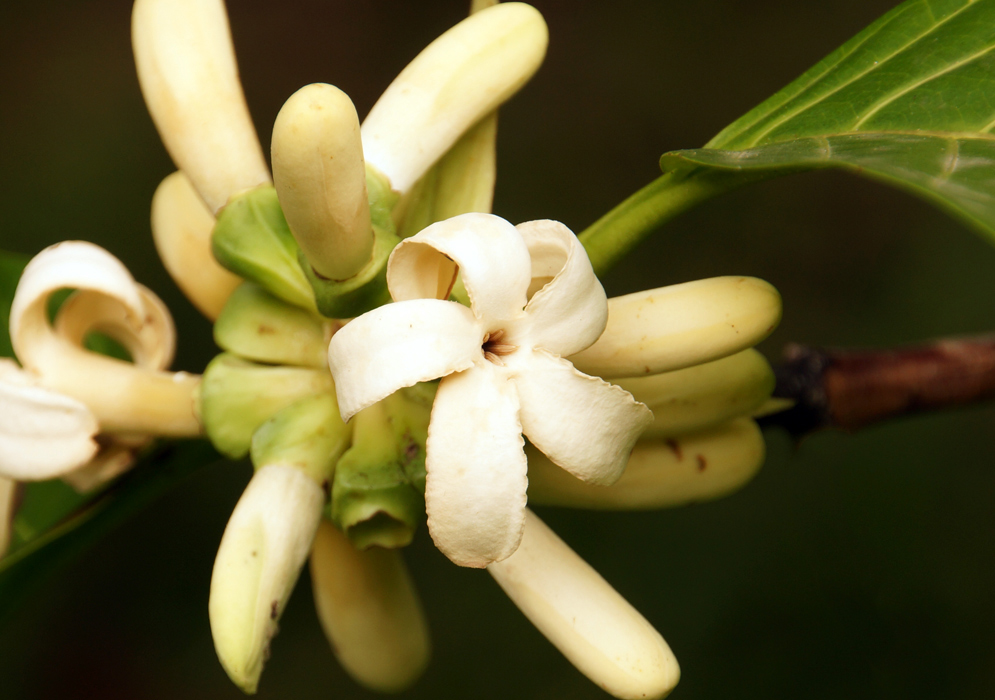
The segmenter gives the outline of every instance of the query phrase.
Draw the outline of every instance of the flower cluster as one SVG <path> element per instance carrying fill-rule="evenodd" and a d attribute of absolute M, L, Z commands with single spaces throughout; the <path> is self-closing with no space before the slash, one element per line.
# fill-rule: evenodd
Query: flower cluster
<path fill-rule="evenodd" d="M 767 283 L 748 278 L 717 278 L 608 299 L 577 236 L 555 220 L 512 224 L 492 214 L 496 110 L 539 69 L 548 34 L 539 12 L 521 3 L 475 2 L 472 15 L 435 40 L 397 77 L 361 124 L 349 97 L 330 84 L 307 85 L 289 98 L 274 124 L 271 175 L 245 105 L 222 0 L 136 0 L 132 19 L 135 57 L 145 101 L 178 171 L 165 179 L 152 200 L 152 229 L 157 250 L 179 286 L 214 324 L 220 353 L 200 376 L 167 372 L 175 338 L 167 309 L 109 254 L 87 243 L 68 242 L 43 252 L 25 269 L 11 315 L 11 338 L 21 366 L 0 363 L 0 475 L 12 481 L 63 477 L 85 490 L 119 473 L 150 438 L 206 435 L 219 451 L 235 459 L 249 455 L 256 471 L 230 518 L 215 561 L 208 608 L 217 654 L 233 682 L 254 693 L 280 616 L 308 557 L 319 618 L 337 657 L 354 679 L 375 690 L 397 691 L 416 681 L 429 659 L 429 640 L 423 611 L 399 552 L 424 517 L 436 546 L 458 565 L 485 568 L 543 634 L 580 670 L 616 697 L 663 697 L 679 680 L 678 664 L 660 633 L 526 507 L 527 502 L 599 508 L 654 508 L 724 495 L 748 481 L 763 461 L 763 440 L 750 417 L 771 393 L 771 369 L 752 348 L 780 319 L 780 298 Z M 122 346 L 126 358 L 113 359 L 83 346 L 98 331 Z M 52 292 L 75 289 L 50 324 L 45 310 Z M 0 512 L 10 509 L 10 481 L 0 481 Z"/>

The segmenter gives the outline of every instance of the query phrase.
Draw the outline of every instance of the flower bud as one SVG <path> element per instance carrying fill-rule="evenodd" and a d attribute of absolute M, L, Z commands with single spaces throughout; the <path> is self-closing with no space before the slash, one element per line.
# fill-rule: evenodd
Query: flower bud
<path fill-rule="evenodd" d="M 674 370 L 728 356 L 757 344 L 773 331 L 781 317 L 781 299 L 776 289 L 762 280 L 746 277 L 718 277 L 644 291 L 610 299 L 607 327 L 599 339 L 587 349 L 568 358 L 581 372 L 606 377 L 632 377 Z"/>
<path fill-rule="evenodd" d="M 366 160 L 388 178 L 394 190 L 404 193 L 472 126 L 515 93 L 535 72 L 543 59 L 548 41 L 548 30 L 542 17 L 533 7 L 520 3 L 502 3 L 474 14 L 443 34 L 418 55 L 398 76 L 375 105 L 362 125 L 363 146 Z"/>
<path fill-rule="evenodd" d="M 357 682 L 375 691 L 391 693 L 406 689 L 420 677 L 430 658 L 430 644 L 427 623 L 412 581 L 399 552 L 375 547 L 360 551 L 331 523 L 322 520 L 317 532 L 311 554 L 310 567 L 315 604 L 321 625 L 339 662 Z"/>
<path fill-rule="evenodd" d="M 639 440 L 630 455 L 626 469 L 619 480 L 610 486 L 595 486 L 587 484 L 554 465 L 535 448 L 527 448 L 529 467 L 529 502 L 537 504 L 612 510 L 642 510 L 671 507 L 723 497 L 741 488 L 755 476 L 764 462 L 765 446 L 763 435 L 754 421 L 748 418 L 738 418 L 726 424 L 700 432 L 666 439 Z"/>
<path fill-rule="evenodd" d="M 235 194 L 269 182 L 269 174 L 241 88 L 223 0 L 135 0 L 132 18 L 132 40 L 139 80 L 144 98 L 161 137 L 176 166 L 187 175 L 211 211 L 216 214 Z"/>
<path fill-rule="evenodd" d="M 344 280 L 353 276 L 370 262 L 374 241 L 366 188 L 366 175 L 358 116 L 349 97 L 336 87 L 326 84 L 312 84 L 300 89 L 284 104 L 274 124 L 271 148 L 276 189 L 290 228 L 309 264 L 322 277 L 333 280 Z"/>
<path fill-rule="evenodd" d="M 310 549 L 326 497 L 320 486 L 298 469 L 283 465 L 266 465 L 256 472 L 235 508 L 223 535 L 212 574 L 209 602 L 209 615 L 212 634 L 219 659 L 232 681 L 247 693 L 254 693 L 269 652 L 269 646 L 278 629 L 277 624 Z"/>
<path fill-rule="evenodd" d="M 586 676 L 613 696 L 626 699 L 662 698 L 676 686 L 680 673 L 678 664 L 668 645 L 656 630 L 592 568 L 567 546 L 532 511 L 527 511 L 523 539 L 518 549 L 507 559 L 489 565 L 487 569 L 512 600 L 538 629 Z"/>

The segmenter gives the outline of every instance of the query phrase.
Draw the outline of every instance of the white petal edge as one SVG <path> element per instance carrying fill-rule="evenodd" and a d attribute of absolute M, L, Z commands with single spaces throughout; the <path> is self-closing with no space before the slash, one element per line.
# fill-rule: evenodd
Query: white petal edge
<path fill-rule="evenodd" d="M 74 288 L 106 296 L 118 303 L 120 325 L 131 325 L 131 332 L 141 339 L 145 323 L 160 326 L 160 331 L 151 334 L 167 345 L 172 345 L 172 325 L 165 307 L 149 292 L 157 307 L 153 308 L 144 303 L 142 289 L 118 260 L 100 247 L 84 242 L 64 242 L 43 250 L 26 267 L 16 290 L 10 313 L 11 343 L 23 366 L 37 375 L 42 386 L 81 401 L 96 415 L 102 430 L 175 436 L 194 436 L 202 432 L 194 411 L 194 394 L 200 378 L 182 372 L 170 373 L 144 368 L 81 349 L 54 330 L 47 320 L 47 302 L 50 295 L 61 288 Z M 171 348 L 140 353 L 158 361 L 171 355 Z M 64 322 L 76 329 L 89 327 L 88 318 Z"/>
<path fill-rule="evenodd" d="M 71 398 L 40 387 L 29 373 L 18 368 L 12 361 L 0 359 L 0 477 L 26 481 L 42 480 L 62 476 L 84 465 L 98 453 L 98 445 L 94 439 L 99 429 L 96 418 L 84 404 Z"/>
<path fill-rule="evenodd" d="M 211 248 L 211 237 L 215 223 L 215 218 L 186 176 L 179 171 L 166 177 L 153 194 L 151 212 L 151 228 L 156 249 L 170 275 L 189 300 L 210 320 L 216 320 L 232 292 L 242 282 L 241 278 L 222 267 L 214 257 Z"/>
<path fill-rule="evenodd" d="M 400 389 L 466 369 L 482 357 L 481 345 L 483 333 L 469 309 L 453 302 L 430 299 L 420 299 L 384 305 L 349 322 L 332 337 L 328 349 L 328 365 L 334 379 L 342 419 L 347 422 L 355 413 Z"/>
<path fill-rule="evenodd" d="M 531 345 L 561 356 L 571 355 L 592 345 L 601 335 L 607 323 L 608 309 L 606 294 L 592 267 L 586 252 L 572 231 L 560 222 L 549 220 L 537 220 L 519 224 L 517 228 L 525 241 L 531 257 L 533 281 L 553 277 L 531 297 L 526 308 L 526 320 L 523 324 Z"/>
<path fill-rule="evenodd" d="M 132 17 L 132 40 L 140 86 L 150 113 L 162 139 L 176 166 L 185 172 L 211 211 L 216 214 L 234 194 L 270 182 L 268 169 L 242 91 L 223 0 L 135 0 Z"/>
<path fill-rule="evenodd" d="M 232 680 L 247 693 L 255 692 L 278 621 L 310 550 L 325 501 L 324 492 L 316 482 L 295 468 L 282 465 L 270 465 L 259 469 L 254 475 L 235 508 L 224 532 L 212 573 L 209 602 L 209 615 L 213 639 L 221 663 Z"/>
<path fill-rule="evenodd" d="M 474 315 L 488 325 L 523 316 L 531 273 L 531 263 L 527 246 L 518 230 L 503 218 L 484 213 L 467 213 L 431 225 L 399 244 L 390 255 L 387 273 L 388 286 L 395 301 L 430 298 L 447 299 L 458 271 L 469 296 Z"/>
<path fill-rule="evenodd" d="M 388 178 L 394 190 L 404 193 L 472 126 L 515 93 L 537 70 L 544 56 L 548 40 L 548 31 L 542 16 L 533 7 L 520 3 L 503 3 L 472 15 L 443 34 L 418 55 L 397 77 L 373 107 L 361 128 L 365 159 Z"/>
<path fill-rule="evenodd" d="M 525 436 L 555 463 L 578 478 L 595 484 L 610 484 L 617 480 L 624 470 L 630 451 L 641 433 L 652 421 L 652 412 L 623 389 L 577 371 L 569 362 L 539 349 L 528 353 L 516 353 L 508 363 L 521 400 L 521 420 Z"/>
<path fill-rule="evenodd" d="M 775 328 L 781 317 L 781 298 L 776 289 L 765 281 L 748 277 L 717 277 L 660 288 L 608 299 L 609 315 L 605 332 L 591 347 L 569 358 L 582 372 L 607 377 L 631 377 L 674 370 L 725 357 L 757 344 Z"/>
<path fill-rule="evenodd" d="M 527 489 L 526 464 L 518 416 L 519 404 L 515 388 L 503 372 L 487 362 L 466 371 L 446 377 L 440 383 L 433 406 L 427 441 L 425 500 L 429 532 L 439 550 L 459 566 L 482 567 L 510 556 L 518 546 L 524 522 Z"/>
<path fill-rule="evenodd" d="M 617 698 L 630 699 L 664 698 L 676 685 L 680 676 L 679 664 L 666 642 L 647 620 L 589 565 L 574 552 L 531 511 L 527 511 L 524 536 L 518 550 L 506 560 L 491 565 L 487 569 L 506 593 L 536 627 L 567 659 L 596 684 Z"/>
<path fill-rule="evenodd" d="M 430 655 L 430 641 L 426 619 L 412 580 L 399 551 L 375 547 L 360 552 L 330 521 L 322 520 L 317 531 L 310 559 L 310 568 L 315 605 L 322 628 L 338 660 L 353 679 L 371 690 L 388 693 L 404 690 L 419 678 L 427 665 Z"/>
<path fill-rule="evenodd" d="M 708 430 L 667 439 L 644 439 L 636 443 L 623 476 L 612 486 L 595 486 L 579 481 L 556 466 L 537 450 L 528 447 L 530 489 L 529 500 L 536 504 L 608 510 L 646 510 L 679 506 L 721 498 L 739 490 L 755 477 L 764 463 L 765 447 L 763 436 L 755 422 L 747 418 L 741 418 Z"/>
<path fill-rule="evenodd" d="M 109 444 L 103 445 L 97 455 L 85 465 L 62 476 L 63 481 L 80 493 L 87 493 L 114 479 L 130 469 L 136 461 L 136 452 L 143 447 L 151 442 L 151 437 L 145 437 L 139 440 L 123 439 L 114 436 L 107 439 Z"/>

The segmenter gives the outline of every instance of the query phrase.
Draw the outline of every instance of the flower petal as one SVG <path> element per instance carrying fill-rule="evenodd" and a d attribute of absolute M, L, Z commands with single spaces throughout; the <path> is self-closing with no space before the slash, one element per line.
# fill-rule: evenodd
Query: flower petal
<path fill-rule="evenodd" d="M 574 478 L 552 463 L 536 449 L 527 449 L 529 461 L 529 501 L 537 504 L 608 510 L 645 510 L 671 507 L 720 498 L 739 490 L 756 475 L 764 462 L 765 446 L 763 436 L 755 422 L 747 418 L 741 418 L 708 430 L 669 439 L 643 439 L 636 443 L 622 477 L 612 486 L 592 486 Z"/>
<path fill-rule="evenodd" d="M 481 568 L 511 555 L 519 545 L 524 521 L 527 483 L 521 426 L 518 418 L 519 402 L 513 383 L 507 380 L 505 373 L 492 365 L 486 363 L 447 377 L 440 384 L 433 408 L 428 434 L 426 468 L 426 507 L 429 531 L 437 547 L 457 565 Z"/>
<path fill-rule="evenodd" d="M 269 182 L 269 172 L 242 92 L 223 0 L 135 0 L 132 18 L 132 40 L 140 86 L 150 113 L 162 139 L 176 166 L 185 172 L 212 212 L 217 213 L 234 194 Z"/>
<path fill-rule="evenodd" d="M 81 401 L 95 414 L 103 430 L 176 436 L 199 435 L 201 427 L 195 416 L 193 395 L 200 378 L 188 374 L 163 372 L 110 358 L 84 349 L 75 344 L 93 325 L 90 318 L 66 318 L 56 324 L 67 332 L 64 336 L 48 323 L 47 302 L 52 293 L 63 288 L 76 288 L 85 292 L 78 304 L 71 304 L 66 313 L 81 312 L 91 313 L 136 353 L 137 357 L 155 367 L 171 357 L 174 332 L 165 307 L 149 292 L 141 288 L 117 259 L 97 246 L 82 242 L 67 242 L 45 249 L 27 265 L 19 283 L 10 312 L 11 345 L 24 366 L 36 374 L 43 386 Z M 105 297 L 107 302 L 95 302 L 97 295 Z M 118 307 L 111 314 L 109 304 Z M 114 323 L 105 321 L 113 315 Z"/>
<path fill-rule="evenodd" d="M 469 213 L 435 223 L 397 246 L 390 257 L 387 273 L 388 286 L 395 301 L 430 298 L 447 299 L 459 271 L 470 298 L 474 315 L 489 326 L 499 321 L 522 317 L 531 274 L 531 264 L 528 248 L 516 228 L 500 217 L 482 213 Z"/>
<path fill-rule="evenodd" d="M 510 557 L 487 568 L 502 588 L 527 617 L 578 669 L 599 686 L 617 698 L 661 698 L 671 691 L 679 680 L 680 672 L 677 661 L 666 642 L 645 618 L 637 611 L 606 581 L 559 538 L 532 511 L 526 511 L 525 531 L 520 548 Z"/>
<path fill-rule="evenodd" d="M 652 422 L 652 413 L 646 406 L 634 400 L 629 393 L 596 377 L 587 376 L 578 371 L 567 361 L 539 349 L 527 355 L 513 354 L 508 364 L 521 399 L 521 420 L 525 436 L 555 463 L 584 481 L 599 484 L 610 484 L 618 479 L 625 467 L 629 453 L 643 429 Z"/>
<path fill-rule="evenodd" d="M 334 379 L 342 419 L 347 422 L 355 413 L 404 387 L 431 380 L 471 367 L 475 359 L 482 357 L 481 345 L 483 333 L 470 310 L 457 303 L 432 299 L 417 299 L 382 306 L 348 323 L 332 337 L 328 350 L 328 364 Z"/>
<path fill-rule="evenodd" d="M 607 328 L 595 344 L 570 359 L 580 371 L 605 377 L 631 377 L 674 370 L 724 357 L 753 346 L 767 336 L 776 326 L 781 316 L 781 299 L 776 289 L 762 280 L 746 277 L 718 277 L 650 290 L 610 299 Z"/>
<path fill-rule="evenodd" d="M 527 319 L 525 323 L 531 347 L 540 347 L 556 355 L 568 356 L 587 348 L 597 340 L 605 329 L 608 317 L 607 299 L 603 288 L 595 274 L 585 251 L 575 235 L 562 223 L 550 220 L 538 220 L 519 224 L 517 228 L 525 241 L 531 255 L 533 284 L 544 283 L 532 296 L 526 308 Z"/>
<path fill-rule="evenodd" d="M 429 660 L 430 642 L 425 616 L 410 576 L 399 551 L 377 547 L 360 551 L 330 522 L 323 520 L 319 526 L 311 553 L 310 566 L 315 605 L 321 625 L 337 658 L 349 675 L 366 687 L 379 692 L 398 692 L 410 686 L 422 674 Z"/>
<path fill-rule="evenodd" d="M 216 320 L 233 290 L 242 282 L 241 278 L 222 267 L 214 257 L 211 248 L 211 237 L 216 220 L 183 172 L 176 172 L 164 178 L 152 198 L 151 225 L 154 243 L 165 268 L 189 300 L 210 320 Z"/>
<path fill-rule="evenodd" d="M 20 370 L 11 360 L 0 360 L 0 476 L 21 480 L 42 480 L 61 476 L 87 463 L 97 452 L 98 446 L 93 438 L 98 432 L 97 420 L 85 405 L 74 399 L 38 386 L 30 373 Z"/>
<path fill-rule="evenodd" d="M 107 445 L 102 446 L 97 455 L 89 462 L 81 467 L 63 475 L 62 480 L 80 493 L 87 493 L 110 481 L 130 469 L 135 462 L 137 451 L 151 443 L 152 437 L 144 437 L 140 439 L 119 439 L 119 436 L 113 436 Z"/>
<path fill-rule="evenodd" d="M 548 40 L 548 31 L 541 15 L 533 7 L 520 3 L 505 3 L 475 14 L 456 25 L 423 50 L 396 78 L 370 112 L 362 126 L 363 146 L 367 161 L 389 178 L 393 190 L 405 193 L 464 132 L 516 92 L 538 68 L 544 56 Z"/>

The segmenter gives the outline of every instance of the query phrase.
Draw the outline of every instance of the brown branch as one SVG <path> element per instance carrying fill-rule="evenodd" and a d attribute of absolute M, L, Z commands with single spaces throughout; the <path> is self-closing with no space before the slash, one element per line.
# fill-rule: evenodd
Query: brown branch
<path fill-rule="evenodd" d="M 821 349 L 793 344 L 786 347 L 783 364 L 774 368 L 777 380 L 774 396 L 795 401 L 793 408 L 761 418 L 762 425 L 780 425 L 797 437 L 827 427 L 853 431 L 884 420 L 921 412 L 968 404 L 995 397 L 995 336 L 987 335 L 973 338 L 947 339 L 924 345 L 893 349 L 875 350 Z"/>

